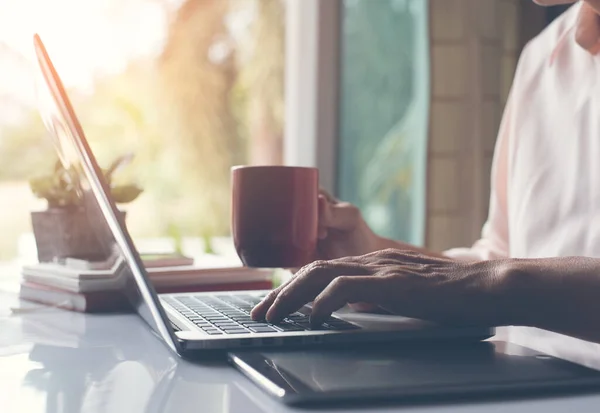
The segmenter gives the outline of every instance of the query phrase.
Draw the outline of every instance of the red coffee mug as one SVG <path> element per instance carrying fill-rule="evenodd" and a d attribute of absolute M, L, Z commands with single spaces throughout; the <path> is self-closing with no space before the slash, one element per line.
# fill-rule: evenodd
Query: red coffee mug
<path fill-rule="evenodd" d="M 311 262 L 315 256 L 318 226 L 318 169 L 307 167 L 275 166 L 237 166 L 232 168 L 232 232 L 236 250 L 244 265 L 249 267 L 290 268 L 300 267 Z"/>

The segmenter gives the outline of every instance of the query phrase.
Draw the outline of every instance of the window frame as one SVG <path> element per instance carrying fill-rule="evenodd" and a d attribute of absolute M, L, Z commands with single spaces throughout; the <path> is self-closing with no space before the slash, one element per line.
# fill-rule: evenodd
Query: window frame
<path fill-rule="evenodd" d="M 339 151 L 341 78 L 343 0 L 286 0 L 285 108 L 284 161 L 285 165 L 311 166 L 319 168 L 321 187 L 339 197 Z M 427 235 L 427 199 L 429 167 L 428 151 L 430 128 L 432 83 L 431 78 L 430 58 L 428 54 L 427 59 L 428 73 L 427 80 L 427 111 L 424 184 L 415 188 L 415 196 L 422 200 L 423 206 L 415 209 L 415 220 L 421 227 L 409 241 L 417 245 L 425 246 Z M 431 43 L 431 36 L 427 33 L 425 42 Z M 428 32 L 430 22 L 426 27 Z"/>
<path fill-rule="evenodd" d="M 335 194 L 337 189 L 337 153 L 338 149 L 339 91 L 341 36 L 340 28 L 342 0 L 286 0 L 285 106 L 284 163 L 288 165 L 319 167 L 320 184 L 323 189 Z"/>

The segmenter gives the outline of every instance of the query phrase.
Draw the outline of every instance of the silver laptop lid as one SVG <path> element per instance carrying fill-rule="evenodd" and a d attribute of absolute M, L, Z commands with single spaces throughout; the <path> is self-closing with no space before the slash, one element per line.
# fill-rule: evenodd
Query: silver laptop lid
<path fill-rule="evenodd" d="M 149 280 L 141 259 L 113 200 L 101 170 L 89 145 L 60 78 L 57 73 L 38 34 L 33 37 L 39 71 L 43 81 L 37 76 L 36 86 L 40 108 L 40 112 L 47 129 L 52 137 L 59 157 L 64 167 L 72 172 L 90 227 L 100 242 L 114 251 L 115 268 L 123 286 L 123 290 L 133 307 L 143 319 L 167 344 L 172 350 L 179 352 L 180 348 L 169 321 Z"/>

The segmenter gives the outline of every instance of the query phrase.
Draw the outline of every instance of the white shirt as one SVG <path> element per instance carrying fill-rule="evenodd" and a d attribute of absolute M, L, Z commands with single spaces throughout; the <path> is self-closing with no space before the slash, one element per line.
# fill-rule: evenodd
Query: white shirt
<path fill-rule="evenodd" d="M 543 32 L 528 44 L 521 55 L 497 140 L 493 162 L 489 216 L 483 228 L 481 238 L 470 248 L 462 248 L 446 251 L 447 255 L 458 259 L 477 260 L 504 258 L 530 258 L 564 256 L 600 256 L 600 56 L 593 56 L 576 44 L 574 37 L 574 26 L 580 5 L 575 5 L 556 20 Z"/>

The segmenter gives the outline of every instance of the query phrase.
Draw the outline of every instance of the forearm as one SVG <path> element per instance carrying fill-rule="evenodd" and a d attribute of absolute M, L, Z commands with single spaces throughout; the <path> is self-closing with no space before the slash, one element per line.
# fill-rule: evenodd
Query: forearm
<path fill-rule="evenodd" d="M 600 260 L 591 258 L 577 257 L 560 258 L 525 260 L 510 260 L 509 269 L 501 274 L 498 283 L 507 324 L 537 327 L 600 343 Z"/>

